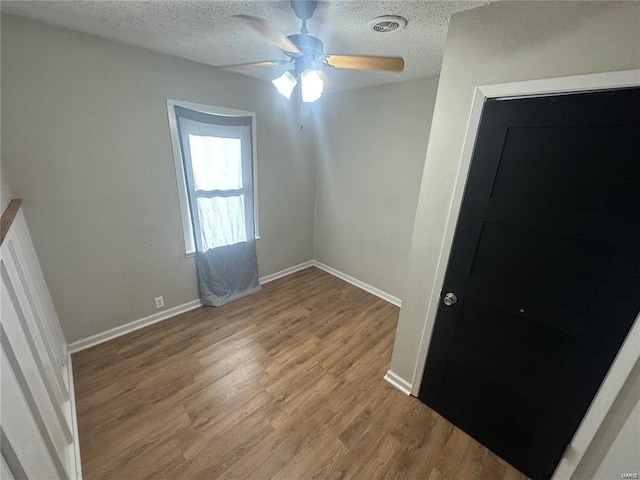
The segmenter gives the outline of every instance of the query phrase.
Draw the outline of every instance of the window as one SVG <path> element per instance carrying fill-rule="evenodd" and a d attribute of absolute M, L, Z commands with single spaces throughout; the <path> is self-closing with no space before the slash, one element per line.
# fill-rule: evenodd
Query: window
<path fill-rule="evenodd" d="M 171 100 L 167 100 L 168 112 L 186 252 L 188 256 L 194 254 L 197 249 L 201 251 L 247 241 L 247 234 L 254 231 L 247 223 L 255 225 L 254 236 L 258 239 L 257 178 L 255 138 L 255 113 Z M 192 221 L 192 215 L 197 215 L 197 222 Z"/>

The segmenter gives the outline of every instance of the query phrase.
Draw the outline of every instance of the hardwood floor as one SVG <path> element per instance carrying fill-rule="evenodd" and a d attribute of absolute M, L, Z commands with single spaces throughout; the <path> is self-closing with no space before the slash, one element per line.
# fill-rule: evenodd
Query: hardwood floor
<path fill-rule="evenodd" d="M 317 269 L 310 268 L 268 284 L 258 293 L 219 308 L 200 308 L 73 355 L 73 361 L 83 473 L 85 479 L 254 479 L 399 478 L 432 480 L 457 479 L 517 480 L 526 477 L 414 398 L 403 394 L 382 380 L 390 361 L 399 308 Z"/>

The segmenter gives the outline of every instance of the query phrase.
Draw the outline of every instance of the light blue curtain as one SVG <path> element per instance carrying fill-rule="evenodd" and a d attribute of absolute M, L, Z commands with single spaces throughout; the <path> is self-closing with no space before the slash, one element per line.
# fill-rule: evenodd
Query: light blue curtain
<path fill-rule="evenodd" d="M 200 296 L 204 305 L 220 306 L 257 291 L 261 288 L 258 280 L 257 259 L 255 243 L 251 117 L 231 117 L 208 114 L 175 106 L 196 247 L 196 267 Z"/>

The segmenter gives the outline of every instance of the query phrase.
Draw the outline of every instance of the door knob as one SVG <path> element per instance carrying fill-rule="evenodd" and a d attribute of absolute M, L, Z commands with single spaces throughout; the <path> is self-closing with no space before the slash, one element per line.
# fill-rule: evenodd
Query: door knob
<path fill-rule="evenodd" d="M 458 299 L 457 300 L 457 296 L 453 293 L 449 292 L 448 294 L 447 292 L 443 299 L 443 303 L 447 306 L 450 306 L 456 303 Z"/>

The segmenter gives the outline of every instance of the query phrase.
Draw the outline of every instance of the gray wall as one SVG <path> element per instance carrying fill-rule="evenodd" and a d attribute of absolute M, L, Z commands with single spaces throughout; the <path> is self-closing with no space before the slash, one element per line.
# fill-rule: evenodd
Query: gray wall
<path fill-rule="evenodd" d="M 0 215 L 6 209 L 8 205 L 12 198 L 14 198 L 12 189 L 8 182 L 8 179 L 4 171 L 5 170 L 4 166 L 0 165 Z"/>
<path fill-rule="evenodd" d="M 391 367 L 394 372 L 411 382 L 418 355 L 419 342 L 424 328 L 428 302 L 434 285 L 434 276 L 445 230 L 445 222 L 452 195 L 475 86 L 515 81 L 640 68 L 640 2 L 497 2 L 490 5 L 453 15 L 444 56 L 420 192 L 409 260 L 408 274 L 396 337 Z M 605 440 L 597 439 L 595 449 L 609 449 Z M 637 445 L 629 445 L 626 453 L 637 455 Z"/>
<path fill-rule="evenodd" d="M 399 298 L 402 291 L 420 181 L 437 84 L 434 78 L 328 95 L 305 114 L 303 131 L 293 105 L 280 97 L 268 83 L 179 59 L 6 15 L 2 19 L 2 127 L 3 187 L 7 176 L 14 194 L 24 199 L 25 214 L 67 339 L 71 341 L 110 329 L 157 312 L 152 298 L 164 294 L 166 309 L 197 298 L 193 259 L 185 259 L 165 105 L 166 97 L 257 112 L 261 238 L 258 242 L 259 271 L 266 275 L 314 258 Z"/>
<path fill-rule="evenodd" d="M 434 287 L 433 280 L 444 235 L 445 225 L 459 163 L 475 86 L 523 80 L 640 68 L 640 2 L 498 2 L 490 5 L 453 15 L 442 67 L 420 192 L 409 260 L 408 274 L 392 362 L 393 371 L 411 382 L 417 358 L 419 342 L 425 322 L 428 301 Z"/>
<path fill-rule="evenodd" d="M 195 63 L 4 15 L 1 30 L 2 94 L 2 164 L 15 195 L 24 199 L 25 215 L 67 340 L 72 341 L 156 313 L 153 298 L 164 294 L 166 309 L 198 298 L 193 260 L 185 257 L 165 100 L 169 98 L 257 112 L 260 223 L 262 239 L 257 242 L 260 276 L 312 259 L 315 180 L 315 152 L 295 117 L 269 83 Z"/>
<path fill-rule="evenodd" d="M 339 270 L 396 297 L 401 297 L 406 274 L 407 262 L 432 113 L 435 101 L 437 77 L 326 95 L 323 104 L 323 114 L 316 119 L 319 146 L 315 241 L 314 253 L 315 259 Z"/>

